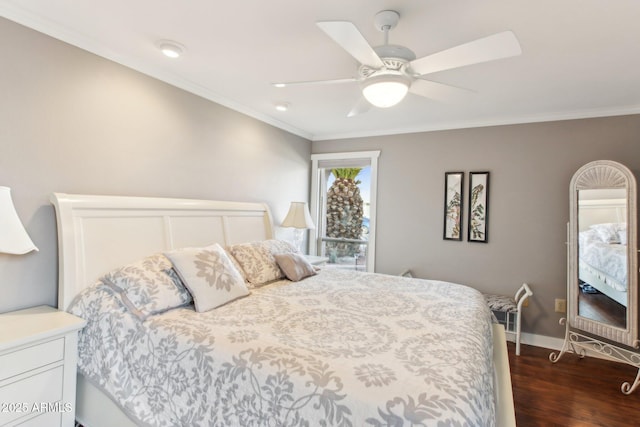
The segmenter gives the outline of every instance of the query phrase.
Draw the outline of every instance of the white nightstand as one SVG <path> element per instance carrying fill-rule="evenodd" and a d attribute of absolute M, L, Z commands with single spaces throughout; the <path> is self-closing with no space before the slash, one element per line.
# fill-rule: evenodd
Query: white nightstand
<path fill-rule="evenodd" d="M 32 308 L 8 313 L 0 314 L 0 426 L 59 426 L 72 427 L 75 422 L 76 368 L 77 362 L 77 332 L 84 327 L 86 321 L 68 313 L 46 306 Z"/>
<path fill-rule="evenodd" d="M 329 258 L 320 256 L 310 255 L 304 255 L 307 260 L 311 265 L 320 266 L 324 266 L 329 260 Z"/>

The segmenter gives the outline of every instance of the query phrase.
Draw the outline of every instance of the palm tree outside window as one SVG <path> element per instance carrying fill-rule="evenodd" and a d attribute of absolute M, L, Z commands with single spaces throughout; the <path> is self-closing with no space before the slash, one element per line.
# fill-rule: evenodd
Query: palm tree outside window
<path fill-rule="evenodd" d="M 311 213 L 318 227 L 311 239 L 310 249 L 311 253 L 325 257 L 329 259 L 328 267 L 374 271 L 373 257 L 375 252 L 375 207 L 377 180 L 377 160 L 380 152 L 367 152 L 316 154 L 312 155 L 312 167 L 313 171 L 311 204 Z"/>

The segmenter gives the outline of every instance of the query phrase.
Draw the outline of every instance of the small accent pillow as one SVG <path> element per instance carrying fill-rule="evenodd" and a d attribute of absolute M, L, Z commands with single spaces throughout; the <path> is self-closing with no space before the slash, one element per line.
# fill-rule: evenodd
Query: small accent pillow
<path fill-rule="evenodd" d="M 285 241 L 279 240 L 267 240 L 233 245 L 228 248 L 229 253 L 233 256 L 243 270 L 246 280 L 253 286 L 259 286 L 285 277 L 282 271 L 275 260 L 274 256 L 278 254 L 289 253 L 298 253 L 297 249 L 291 244 Z"/>
<path fill-rule="evenodd" d="M 101 281 L 117 293 L 126 307 L 142 321 L 151 315 L 160 313 L 170 309 L 190 304 L 192 300 L 191 296 L 182 284 L 171 263 L 163 254 L 159 253 L 112 271 L 102 277 Z"/>
<path fill-rule="evenodd" d="M 274 256 L 280 268 L 288 279 L 295 282 L 310 276 L 317 274 L 315 269 L 307 260 L 303 255 L 295 253 L 291 253 L 287 254 L 278 254 Z"/>
<path fill-rule="evenodd" d="M 185 248 L 170 252 L 165 254 L 171 261 L 175 269 L 192 295 L 195 303 L 196 311 L 201 312 L 207 311 L 249 294 L 243 278 L 234 266 L 232 261 L 223 248 L 218 243 L 202 248 Z"/>

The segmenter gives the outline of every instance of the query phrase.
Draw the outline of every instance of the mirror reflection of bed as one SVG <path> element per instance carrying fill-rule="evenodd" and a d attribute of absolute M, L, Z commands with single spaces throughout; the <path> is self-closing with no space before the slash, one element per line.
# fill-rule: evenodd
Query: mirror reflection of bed
<path fill-rule="evenodd" d="M 627 205 L 625 189 L 581 189 L 578 194 L 579 204 L 578 222 L 579 226 L 579 275 L 578 312 L 580 316 L 621 328 L 626 328 L 627 286 L 627 236 L 626 217 Z"/>

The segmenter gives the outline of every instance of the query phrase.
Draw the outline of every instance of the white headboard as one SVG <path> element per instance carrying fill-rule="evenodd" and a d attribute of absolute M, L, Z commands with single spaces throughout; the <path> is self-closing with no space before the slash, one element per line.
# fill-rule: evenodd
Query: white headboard
<path fill-rule="evenodd" d="M 579 216 L 578 221 L 579 231 L 587 230 L 590 225 L 604 223 L 624 223 L 628 220 L 626 219 L 627 205 L 627 200 L 623 198 L 621 199 L 609 199 L 579 200 Z"/>
<path fill-rule="evenodd" d="M 266 204 L 181 199 L 80 195 L 55 193 L 50 197 L 56 212 L 58 235 L 59 266 L 58 307 L 65 311 L 77 293 L 113 268 L 132 262 L 157 252 L 190 246 L 203 246 L 218 242 L 224 246 L 239 243 L 273 238 L 273 229 L 270 212 Z"/>

